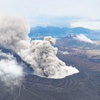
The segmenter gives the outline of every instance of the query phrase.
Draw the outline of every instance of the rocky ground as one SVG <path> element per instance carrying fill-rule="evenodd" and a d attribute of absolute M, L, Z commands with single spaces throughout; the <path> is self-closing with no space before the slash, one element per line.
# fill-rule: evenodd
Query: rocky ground
<path fill-rule="evenodd" d="M 67 54 L 63 55 L 65 54 L 58 53 L 58 55 L 57 56 L 65 62 L 66 62 L 67 65 L 71 65 L 74 66 L 79 69 L 80 72 L 78 74 L 66 77 L 63 79 L 51 79 L 43 78 L 33 75 L 26 75 L 25 79 L 21 85 L 21 86 L 16 88 L 12 91 L 4 86 L 2 82 L 0 82 L 0 100 L 100 100 L 100 62 L 95 62 L 97 61 L 92 60 L 82 53 L 78 54 L 77 53 Z"/>

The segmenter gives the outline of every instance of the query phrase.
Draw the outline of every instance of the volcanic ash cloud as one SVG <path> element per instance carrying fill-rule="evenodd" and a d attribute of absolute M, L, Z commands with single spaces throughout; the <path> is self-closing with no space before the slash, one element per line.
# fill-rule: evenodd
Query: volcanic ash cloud
<path fill-rule="evenodd" d="M 63 78 L 67 76 L 72 75 L 79 72 L 77 69 L 71 66 L 66 66 L 66 64 L 59 59 L 58 59 L 56 55 L 58 50 L 58 49 L 53 46 L 55 43 L 55 39 L 54 39 L 50 37 L 45 37 L 44 40 L 36 40 L 32 41 L 29 48 L 25 50 L 21 50 L 20 54 L 19 54 L 22 58 L 25 61 L 30 64 L 31 64 L 31 67 L 35 70 L 35 74 L 41 76 L 41 77 L 56 78 Z"/>
<path fill-rule="evenodd" d="M 16 59 L 13 55 L 6 53 L 2 53 L 4 52 L 0 51 L 0 80 L 5 83 L 6 86 L 8 87 L 12 87 L 13 89 L 13 86 L 19 86 L 20 85 L 22 80 L 23 80 L 24 76 L 23 70 L 22 66 L 17 63 Z"/>
<path fill-rule="evenodd" d="M 75 67 L 70 66 L 66 66 L 66 64 L 64 62 L 57 58 L 56 53 L 57 55 L 57 47 L 56 49 L 53 45 L 55 44 L 56 40 L 51 37 L 45 37 L 44 40 L 32 40 L 32 42 L 28 36 L 29 30 L 30 30 L 26 20 L 25 19 L 21 17 L 7 16 L 2 16 L 4 17 L 0 17 L 0 45 L 4 47 L 5 48 L 10 49 L 17 53 L 23 60 L 29 64 L 30 64 L 34 71 L 34 75 L 35 74 L 42 77 L 55 78 L 63 78 L 67 76 L 75 74 L 79 72 Z M 17 70 L 16 67 L 15 69 Z M 14 65 L 13 67 L 15 67 Z"/>
<path fill-rule="evenodd" d="M 30 33 L 30 28 L 26 20 L 24 20 L 26 19 L 21 17 L 17 16 L 19 17 L 5 15 L 1 15 L 3 16 L 0 16 L 0 46 L 2 46 L 7 49 L 10 49 L 16 52 L 21 51 L 19 50 L 24 49 L 29 45 L 30 39 L 28 36 L 29 31 Z"/>

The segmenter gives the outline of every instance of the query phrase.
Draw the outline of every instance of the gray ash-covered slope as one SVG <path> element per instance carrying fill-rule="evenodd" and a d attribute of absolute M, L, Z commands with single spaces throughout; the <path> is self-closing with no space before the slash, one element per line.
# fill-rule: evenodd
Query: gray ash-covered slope
<path fill-rule="evenodd" d="M 12 92 L 4 86 L 3 85 L 1 81 L 0 84 L 0 100 L 100 100 L 100 67 L 100 63 L 95 63 L 89 60 L 88 58 L 80 56 L 75 56 L 67 55 L 63 56 L 60 54 L 58 54 L 58 57 L 64 61 L 65 61 L 67 65 L 72 65 L 76 67 L 80 70 L 80 73 L 79 73 L 75 75 L 69 76 L 63 79 L 53 79 L 41 78 L 37 76 L 33 75 L 26 75 L 25 79 L 21 85 L 21 86 L 18 87 Z M 99 68 L 99 70 L 96 69 Z"/>

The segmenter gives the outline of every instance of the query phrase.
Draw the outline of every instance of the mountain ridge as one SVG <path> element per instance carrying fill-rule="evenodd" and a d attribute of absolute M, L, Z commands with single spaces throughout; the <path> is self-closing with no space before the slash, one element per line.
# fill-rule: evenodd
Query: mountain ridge
<path fill-rule="evenodd" d="M 38 26 L 36 27 L 31 27 L 30 34 L 29 32 L 29 37 L 33 39 L 40 39 L 46 36 L 52 36 L 54 38 L 60 38 L 65 37 L 70 34 L 84 34 L 88 37 L 92 39 L 100 39 L 100 32 L 86 28 L 80 27 L 71 28 L 63 27 L 58 27 L 48 26 L 46 27 Z M 99 36 L 99 37 L 95 35 L 98 34 Z"/>

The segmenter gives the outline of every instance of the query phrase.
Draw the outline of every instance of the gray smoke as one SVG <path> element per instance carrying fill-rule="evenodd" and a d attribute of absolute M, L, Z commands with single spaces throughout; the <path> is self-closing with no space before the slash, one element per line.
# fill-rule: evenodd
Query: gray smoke
<path fill-rule="evenodd" d="M 50 37 L 45 37 L 44 40 L 36 40 L 32 41 L 29 48 L 25 50 L 20 50 L 22 51 L 18 54 L 22 57 L 23 60 L 30 64 L 31 64 L 32 68 L 35 70 L 35 74 L 41 76 L 41 77 L 45 77 L 47 76 L 49 78 L 63 78 L 63 77 L 71 75 L 80 72 L 77 69 L 71 66 L 66 66 L 66 64 L 57 58 L 56 54 L 57 54 L 58 49 L 53 46 L 54 43 L 55 45 L 55 39 L 54 39 L 49 36 Z"/>
<path fill-rule="evenodd" d="M 34 74 L 35 74 L 42 77 L 55 78 L 63 78 L 67 76 L 75 74 L 79 72 L 75 67 L 70 66 L 66 66 L 66 64 L 64 62 L 57 58 L 56 53 L 57 55 L 57 47 L 56 49 L 53 45 L 55 44 L 56 40 L 51 37 L 45 37 L 44 40 L 32 40 L 32 42 L 28 36 L 29 30 L 29 26 L 24 18 L 20 17 L 10 16 L 1 16 L 0 19 L 0 45 L 8 49 L 10 49 L 17 53 L 24 61 L 31 65 L 31 66 L 34 70 Z M 17 70 L 16 67 L 15 69 Z"/>
<path fill-rule="evenodd" d="M 12 55 L 8 53 L 3 53 L 1 50 L 0 53 L 0 78 L 2 82 L 4 82 L 7 87 L 18 86 L 19 86 L 19 85 L 23 79 L 24 78 L 23 67 L 17 63 L 16 58 Z"/>
<path fill-rule="evenodd" d="M 1 17 L 0 15 L 0 45 L 8 49 L 10 49 L 16 52 L 20 51 L 21 49 L 25 49 L 29 43 L 30 41 L 30 37 L 29 39 L 28 34 L 30 30 L 29 26 L 26 20 L 24 20 L 26 19 L 18 16 L 17 17 L 13 16 L 2 15 Z"/>

